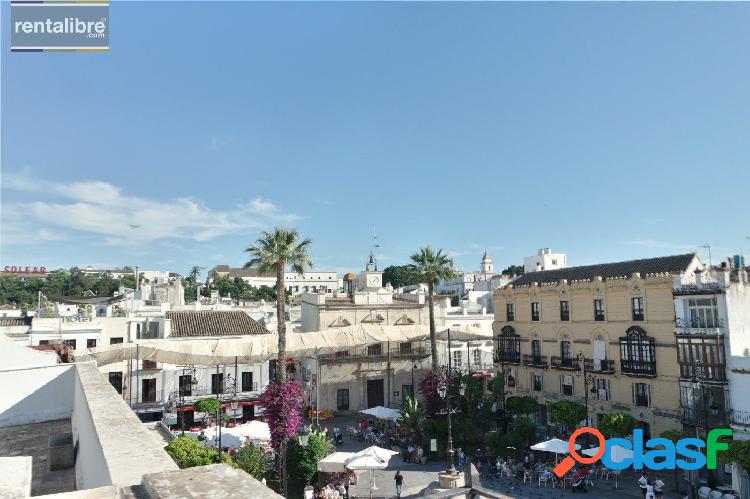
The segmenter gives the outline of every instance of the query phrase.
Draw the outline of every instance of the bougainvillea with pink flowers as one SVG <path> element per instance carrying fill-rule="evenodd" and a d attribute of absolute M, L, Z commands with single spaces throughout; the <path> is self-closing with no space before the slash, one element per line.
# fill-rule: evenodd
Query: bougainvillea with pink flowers
<path fill-rule="evenodd" d="M 430 371 L 423 376 L 419 383 L 418 391 L 422 396 L 424 400 L 425 411 L 428 415 L 432 416 L 445 407 L 445 401 L 439 397 L 438 390 L 438 386 L 446 384 L 447 380 L 447 369 L 443 368 L 440 368 Z"/>
<path fill-rule="evenodd" d="M 261 394 L 260 401 L 264 409 L 264 414 L 270 428 L 272 445 L 278 451 L 284 442 L 295 435 L 303 417 L 303 399 L 304 393 L 300 382 L 295 380 L 288 380 L 284 383 L 270 382 L 265 391 Z"/>

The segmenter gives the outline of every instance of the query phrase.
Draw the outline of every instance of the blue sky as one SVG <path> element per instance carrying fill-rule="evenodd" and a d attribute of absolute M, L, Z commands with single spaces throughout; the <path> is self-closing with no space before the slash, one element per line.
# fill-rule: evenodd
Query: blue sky
<path fill-rule="evenodd" d="M 461 268 L 477 268 L 484 248 L 489 248 L 500 270 L 545 245 L 568 253 L 570 265 L 671 254 L 711 243 L 714 260 L 750 248 L 747 193 L 750 176 L 750 66 L 748 62 L 750 4 L 496 3 L 186 3 L 118 2 L 111 4 L 110 53 L 10 54 L 8 29 L 2 32 L 2 233 L 0 265 L 137 265 L 185 272 L 191 265 L 242 264 L 243 250 L 263 228 L 291 224 L 313 239 L 316 269 L 345 271 L 362 269 L 376 227 L 382 266 L 405 262 L 412 251 L 427 243 L 450 250 Z M 3 1 L 4 23 L 10 6 Z"/>

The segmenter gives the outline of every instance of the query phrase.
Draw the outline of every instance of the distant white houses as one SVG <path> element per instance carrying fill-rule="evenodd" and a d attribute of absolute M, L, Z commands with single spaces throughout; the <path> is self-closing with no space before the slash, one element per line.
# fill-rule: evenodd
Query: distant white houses
<path fill-rule="evenodd" d="M 559 269 L 567 267 L 567 255 L 564 253 L 553 253 L 551 248 L 543 248 L 538 250 L 537 255 L 525 257 L 524 260 L 524 273 L 528 273 Z"/>
<path fill-rule="evenodd" d="M 334 293 L 342 289 L 343 281 L 339 279 L 336 272 L 324 271 L 311 271 L 300 274 L 295 272 L 285 272 L 285 288 L 295 296 L 304 293 Z M 228 265 L 218 265 L 209 270 L 207 283 L 212 284 L 217 278 L 224 277 L 231 279 L 239 277 L 252 286 L 258 288 L 262 286 L 276 287 L 276 274 L 261 273 L 256 269 L 233 268 Z"/>
<path fill-rule="evenodd" d="M 484 307 L 489 312 L 493 312 L 493 303 L 491 297 L 492 291 L 510 282 L 511 277 L 503 275 L 496 274 L 493 260 L 486 250 L 480 264 L 480 271 L 465 271 L 458 272 L 455 278 L 447 280 L 440 281 L 436 287 L 436 292 L 440 294 L 458 294 L 461 301 L 466 301 L 476 304 L 480 308 Z"/>

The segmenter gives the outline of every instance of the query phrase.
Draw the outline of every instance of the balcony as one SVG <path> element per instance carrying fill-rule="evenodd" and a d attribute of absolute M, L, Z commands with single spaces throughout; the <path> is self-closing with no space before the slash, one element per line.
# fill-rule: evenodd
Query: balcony
<path fill-rule="evenodd" d="M 554 369 L 563 370 L 578 370 L 578 364 L 575 358 L 570 357 L 551 356 L 551 365 Z"/>
<path fill-rule="evenodd" d="M 210 388 L 202 387 L 191 387 L 191 390 L 183 390 L 170 392 L 169 400 L 178 401 L 182 405 L 190 405 L 199 400 L 207 398 L 216 398 L 217 394 Z M 238 383 L 237 399 L 242 400 L 257 398 L 259 386 L 257 382 L 253 382 L 251 391 L 243 389 L 251 387 L 243 387 Z M 226 390 L 218 396 L 223 401 L 228 401 L 232 396 L 230 391 Z"/>
<path fill-rule="evenodd" d="M 743 411 L 731 409 L 730 412 L 730 418 L 731 424 L 741 426 L 746 426 L 750 427 L 750 411 Z"/>
<path fill-rule="evenodd" d="M 683 424 L 705 428 L 726 427 L 729 423 L 729 415 L 724 408 L 716 407 L 709 407 L 706 411 L 699 407 L 683 407 L 682 412 L 682 420 Z M 732 418 L 732 423 L 734 423 L 734 414 Z"/>
<path fill-rule="evenodd" d="M 704 365 L 700 370 L 700 374 L 694 364 L 680 363 L 680 378 L 684 380 L 692 380 L 697 379 L 699 374 L 704 381 L 723 383 L 727 382 L 725 365 Z"/>
<path fill-rule="evenodd" d="M 652 377 L 656 376 L 656 361 L 630 360 L 623 359 L 621 362 L 621 372 L 624 374 L 637 376 Z"/>
<path fill-rule="evenodd" d="M 676 336 L 694 336 L 715 338 L 724 334 L 724 321 L 722 320 L 709 325 L 703 321 L 694 321 L 677 318 L 675 332 Z"/>
<path fill-rule="evenodd" d="M 321 364 L 341 363 L 372 362 L 381 362 L 385 361 L 389 358 L 394 360 L 413 359 L 419 359 L 424 358 L 430 355 L 430 350 L 428 346 L 423 344 L 407 343 L 400 344 L 391 344 L 389 349 L 388 344 L 379 344 L 368 347 L 353 349 L 332 354 L 319 355 L 319 360 Z"/>
<path fill-rule="evenodd" d="M 495 364 L 521 364 L 521 357 L 520 352 L 497 351 L 497 349 L 494 353 L 494 360 Z"/>
<path fill-rule="evenodd" d="M 526 366 L 544 368 L 546 369 L 548 367 L 548 363 L 547 356 L 528 354 L 523 354 L 523 364 Z"/>
<path fill-rule="evenodd" d="M 615 361 L 606 359 L 592 359 L 586 358 L 585 361 L 586 372 L 605 374 L 611 374 L 615 372 Z"/>

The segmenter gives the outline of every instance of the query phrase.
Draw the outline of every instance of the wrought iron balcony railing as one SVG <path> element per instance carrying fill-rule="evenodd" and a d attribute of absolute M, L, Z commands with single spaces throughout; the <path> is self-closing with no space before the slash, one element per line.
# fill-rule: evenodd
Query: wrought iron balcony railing
<path fill-rule="evenodd" d="M 563 370 L 577 370 L 579 366 L 575 357 L 569 357 L 551 356 L 551 365 L 554 369 Z"/>
<path fill-rule="evenodd" d="M 497 351 L 497 349 L 494 353 L 494 362 L 504 364 L 504 363 L 511 364 L 521 364 L 521 357 L 520 352 Z"/>
<path fill-rule="evenodd" d="M 625 374 L 641 376 L 656 376 L 656 361 L 632 360 L 621 359 L 621 372 Z"/>
<path fill-rule="evenodd" d="M 675 333 L 678 336 L 694 336 L 713 337 L 722 336 L 724 332 L 724 320 L 712 321 L 696 321 L 677 318 L 675 326 L 676 326 Z"/>
<path fill-rule="evenodd" d="M 730 419 L 731 423 L 735 425 L 746 426 L 750 426 L 750 411 L 735 410 L 733 408 L 730 412 Z"/>
<path fill-rule="evenodd" d="M 726 427 L 730 419 L 730 414 L 724 408 L 716 407 L 710 407 L 705 409 L 698 407 L 683 407 L 682 412 L 682 422 L 686 424 L 703 428 Z M 734 422 L 733 417 L 731 422 Z"/>
<path fill-rule="evenodd" d="M 412 358 L 419 359 L 430 355 L 430 349 L 426 344 L 405 343 L 400 344 L 391 344 L 389 349 L 388 344 L 380 344 L 362 348 L 358 348 L 331 354 L 320 355 L 319 360 L 321 363 L 352 362 L 361 362 L 365 361 L 378 362 L 384 361 L 389 357 L 392 359 L 408 359 Z"/>
<path fill-rule="evenodd" d="M 698 370 L 694 364 L 680 363 L 680 378 L 684 380 L 694 380 L 699 378 L 705 381 L 716 382 L 727 382 L 725 365 L 704 365 Z"/>
<path fill-rule="evenodd" d="M 523 364 L 527 366 L 546 368 L 548 367 L 548 360 L 547 356 L 530 354 L 523 354 Z"/>
<path fill-rule="evenodd" d="M 607 359 L 591 359 L 587 358 L 585 361 L 585 367 L 588 372 L 606 374 L 615 372 L 615 361 Z"/>

